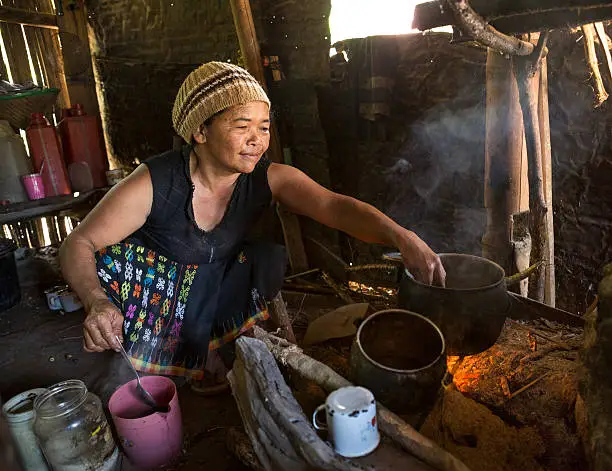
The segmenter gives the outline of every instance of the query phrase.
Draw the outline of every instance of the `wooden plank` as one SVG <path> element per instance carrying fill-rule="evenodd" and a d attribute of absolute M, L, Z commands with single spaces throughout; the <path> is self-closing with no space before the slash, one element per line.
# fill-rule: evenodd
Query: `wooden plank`
<path fill-rule="evenodd" d="M 519 320 L 535 320 L 541 318 L 569 325 L 575 327 L 584 327 L 584 319 L 581 317 L 563 310 L 553 307 L 547 305 L 526 297 L 513 293 L 509 293 L 511 304 L 510 311 L 508 317 Z"/>
<path fill-rule="evenodd" d="M 22 83 L 32 79 L 31 75 L 23 33 L 19 24 L 0 23 L 0 28 L 4 42 L 9 64 L 14 83 Z"/>
<path fill-rule="evenodd" d="M 33 78 L 38 85 L 42 87 L 47 83 L 45 74 L 41 64 L 40 52 L 38 49 L 38 44 L 36 34 L 35 35 L 36 27 L 24 26 L 24 31 L 26 39 L 26 43 L 28 48 L 29 49 L 35 76 Z"/>
<path fill-rule="evenodd" d="M 51 14 L 5 6 L 0 6 L 0 21 L 15 24 L 21 24 L 43 28 L 58 29 L 57 17 Z"/>
<path fill-rule="evenodd" d="M 249 72 L 259 81 L 263 88 L 267 91 L 267 86 L 263 69 L 261 53 L 255 29 L 249 0 L 230 0 L 236 30 L 242 54 Z M 291 266 L 293 272 L 300 272 L 308 269 L 308 264 L 303 242 L 300 222 L 296 215 L 281 209 L 277 212 L 282 223 L 285 240 Z M 271 138 L 268 153 L 272 162 L 283 163 L 284 160 L 277 128 L 274 121 L 271 125 Z"/>
<path fill-rule="evenodd" d="M 106 190 L 94 190 L 81 194 L 76 197 L 70 195 L 47 198 L 43 200 L 33 201 L 0 206 L 0 225 L 7 224 L 30 219 L 60 212 L 60 211 L 70 209 L 82 204 L 95 204 L 102 197 Z"/>

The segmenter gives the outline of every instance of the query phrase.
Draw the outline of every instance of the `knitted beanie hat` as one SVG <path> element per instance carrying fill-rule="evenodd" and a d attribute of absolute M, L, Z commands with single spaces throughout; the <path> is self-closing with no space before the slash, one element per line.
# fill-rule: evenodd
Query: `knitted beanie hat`
<path fill-rule="evenodd" d="M 190 74 L 185 80 L 181 86 L 175 100 L 172 115 L 173 126 L 177 133 L 187 142 L 191 142 L 193 135 L 206 120 L 215 114 L 231 106 L 243 104 L 253 101 L 263 101 L 270 106 L 270 102 L 264 90 L 254 77 L 242 68 L 233 64 L 221 62 L 209 62 L 204 64 Z"/>

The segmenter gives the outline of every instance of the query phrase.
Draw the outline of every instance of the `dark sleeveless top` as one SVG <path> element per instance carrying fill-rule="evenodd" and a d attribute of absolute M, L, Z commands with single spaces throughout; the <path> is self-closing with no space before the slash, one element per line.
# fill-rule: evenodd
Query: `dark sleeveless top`
<path fill-rule="evenodd" d="M 227 260 L 236 255 L 249 230 L 273 200 L 267 177 L 270 161 L 264 157 L 260 160 L 252 173 L 240 175 L 223 218 L 217 226 L 209 231 L 204 231 L 197 226 L 194 216 L 192 203 L 193 191 L 190 174 L 189 161 L 192 146 L 185 146 L 179 151 L 170 151 L 144 161 L 151 175 L 153 190 L 153 201 L 150 214 L 145 223 L 133 236 L 145 246 L 179 263 L 192 264 L 204 264 Z"/>
<path fill-rule="evenodd" d="M 270 243 L 246 240 L 251 228 L 273 200 L 267 177 L 270 162 L 263 157 L 251 173 L 239 176 L 222 220 L 209 232 L 197 227 L 192 206 L 193 190 L 189 167 L 190 145 L 179 151 L 170 151 L 145 161 L 152 179 L 153 197 L 151 212 L 144 225 L 124 242 L 98 255 L 97 262 L 100 276 L 104 275 L 103 286 L 108 286 L 112 298 L 125 313 L 139 305 L 143 307 L 138 322 L 125 326 L 124 336 L 131 338 L 130 353 L 136 352 L 141 362 L 167 365 L 198 362 L 189 358 L 202 358 L 214 345 L 236 336 L 254 321 L 267 316 L 266 304 L 281 288 L 287 263 L 285 247 Z M 144 319 L 148 314 L 150 323 L 162 326 L 160 334 L 165 340 L 153 347 L 139 335 L 144 329 Z M 177 285 L 162 303 L 167 306 L 160 310 L 165 281 L 159 281 L 168 266 L 172 266 L 172 281 L 184 279 L 179 292 Z M 146 275 L 141 296 L 139 290 L 132 291 L 133 271 L 137 277 Z M 169 318 L 174 322 L 171 335 L 167 337 Z M 196 356 L 190 356 L 189 351 L 195 351 Z"/>

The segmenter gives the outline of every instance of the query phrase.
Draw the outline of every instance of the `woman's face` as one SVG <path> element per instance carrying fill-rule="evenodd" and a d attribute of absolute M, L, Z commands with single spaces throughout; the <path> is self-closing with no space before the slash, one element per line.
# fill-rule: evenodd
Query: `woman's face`
<path fill-rule="evenodd" d="M 246 104 L 230 107 L 214 117 L 211 123 L 202 127 L 201 131 L 193 135 L 197 144 L 208 156 L 216 161 L 221 166 L 232 172 L 243 173 L 251 173 L 263 154 L 268 149 L 270 137 L 270 117 L 267 102 L 255 101 Z"/>

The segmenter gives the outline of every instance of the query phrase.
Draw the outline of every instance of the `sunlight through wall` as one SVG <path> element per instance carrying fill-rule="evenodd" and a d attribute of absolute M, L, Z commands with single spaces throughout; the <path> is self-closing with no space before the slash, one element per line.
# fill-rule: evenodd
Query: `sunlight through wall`
<path fill-rule="evenodd" d="M 391 35 L 417 33 L 420 31 L 412 28 L 414 9 L 417 4 L 424 3 L 425 0 L 332 0 L 332 6 L 330 18 L 331 44 L 347 39 L 379 35 Z M 444 28 L 445 31 L 450 31 L 450 28 Z"/>

